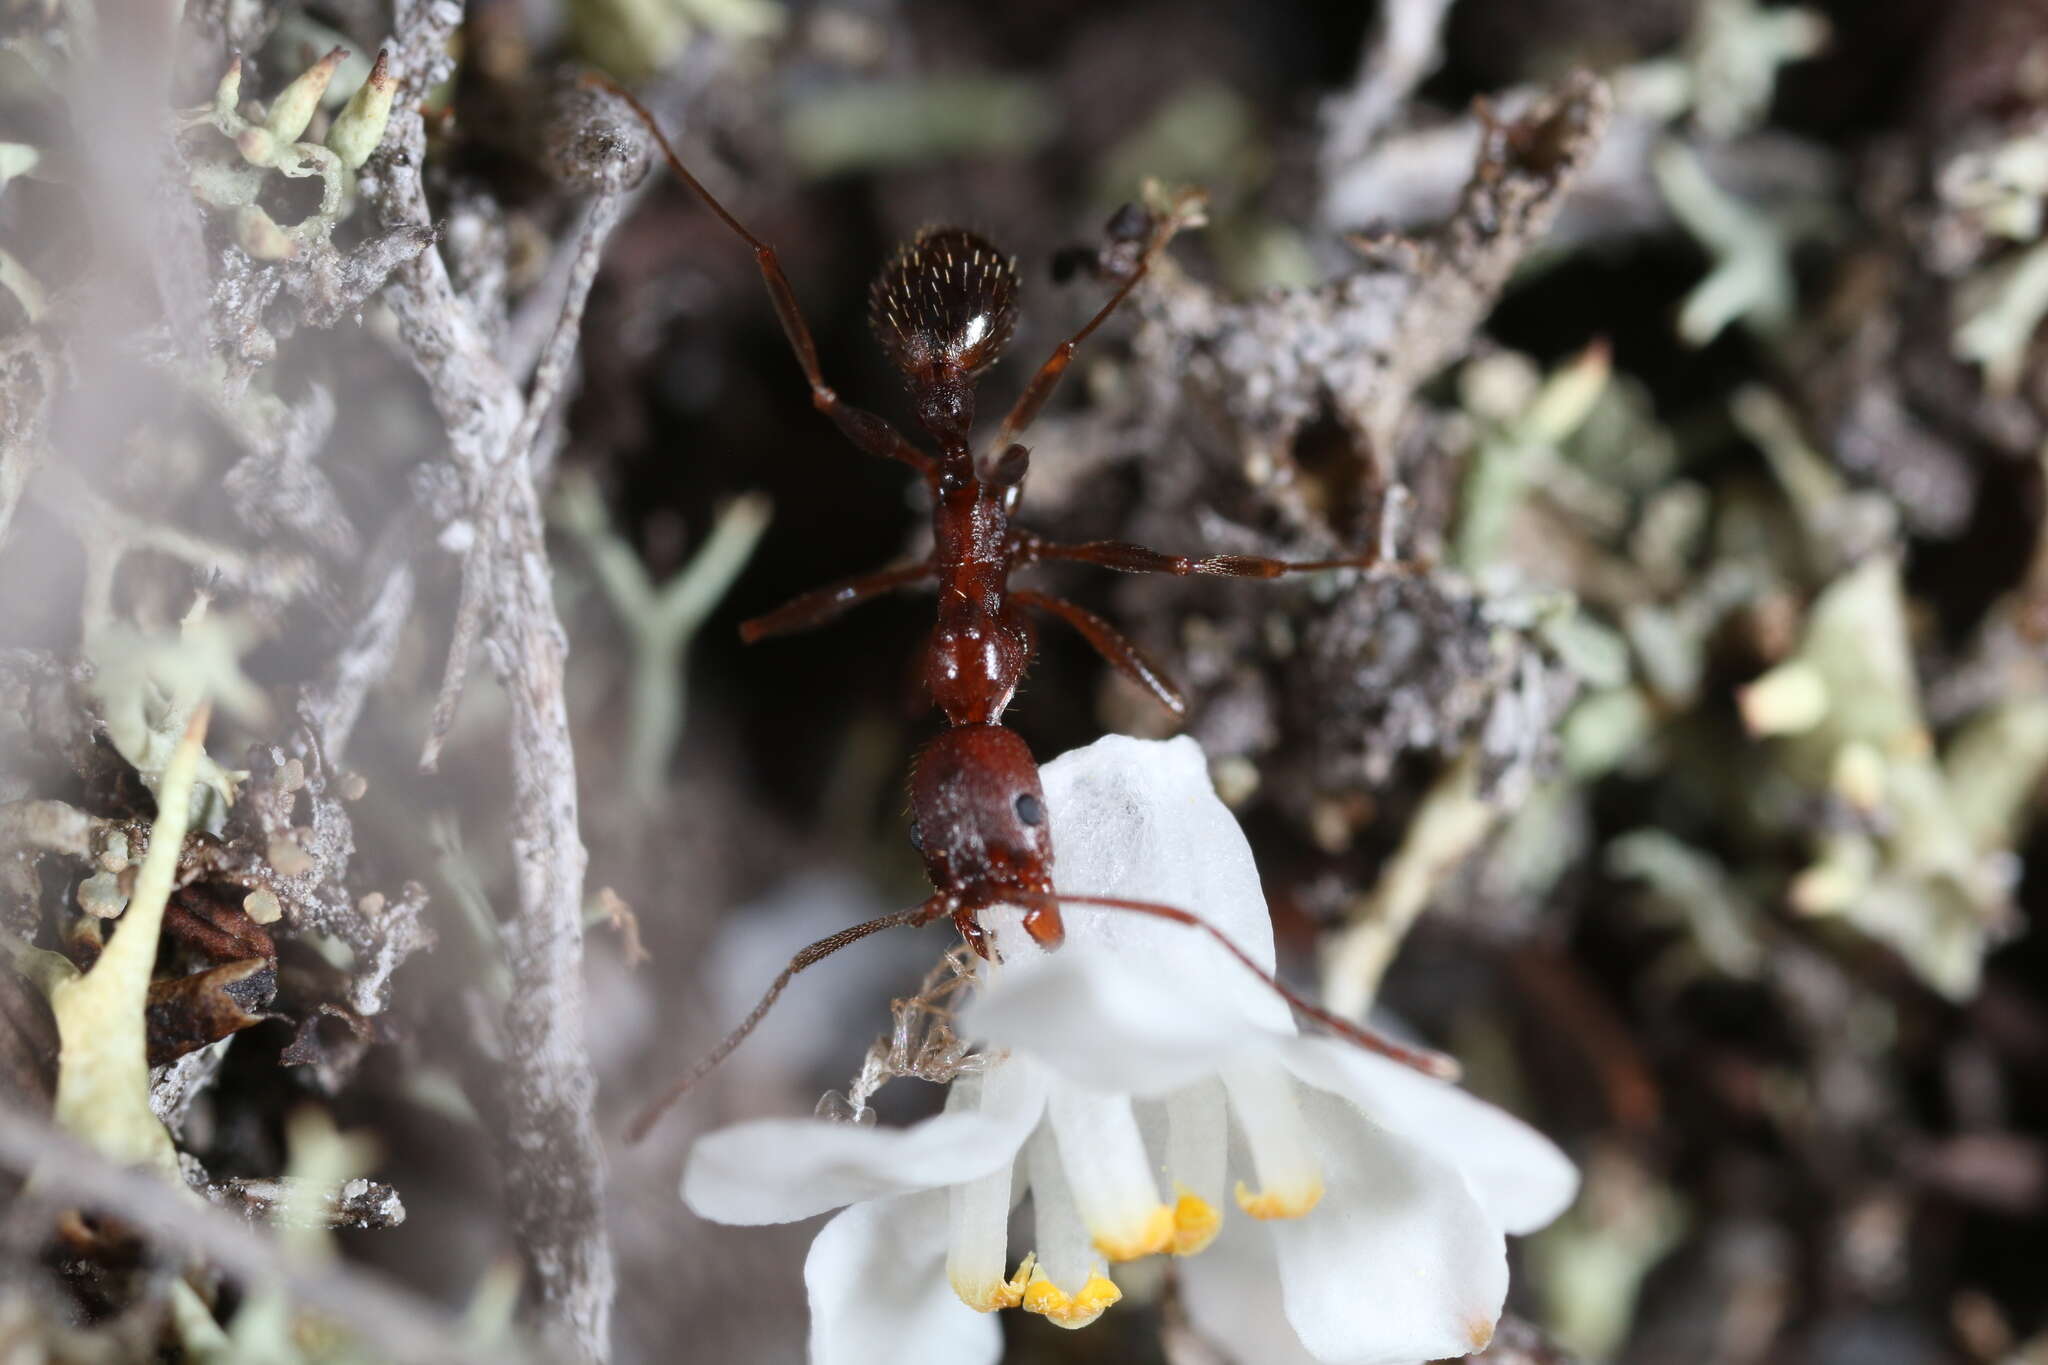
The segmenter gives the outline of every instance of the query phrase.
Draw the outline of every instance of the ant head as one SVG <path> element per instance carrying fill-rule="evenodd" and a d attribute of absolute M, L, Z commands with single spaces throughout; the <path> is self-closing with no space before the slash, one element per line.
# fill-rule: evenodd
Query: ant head
<path fill-rule="evenodd" d="M 1034 907 L 1051 891 L 1052 848 L 1043 791 L 1036 762 L 1020 737 L 1002 726 L 971 724 L 946 729 L 921 752 L 911 775 L 912 841 L 925 860 L 933 886 L 942 892 L 961 897 L 969 910 L 1005 902 L 1007 892 L 1028 894 Z M 1046 903 L 1049 915 L 1027 910 L 1027 926 L 1046 947 L 1058 943 L 1058 912 Z"/>
<path fill-rule="evenodd" d="M 1016 325 L 1018 281 L 1014 262 L 981 236 L 957 227 L 925 228 L 898 252 L 871 287 L 870 322 L 881 345 L 914 389 L 967 386 L 999 358 Z"/>

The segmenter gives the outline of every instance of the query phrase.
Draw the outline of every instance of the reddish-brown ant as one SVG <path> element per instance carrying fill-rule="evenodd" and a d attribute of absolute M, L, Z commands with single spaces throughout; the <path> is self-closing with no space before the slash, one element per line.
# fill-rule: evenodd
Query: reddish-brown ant
<path fill-rule="evenodd" d="M 1016 442 L 1055 390 L 1077 348 L 1129 295 L 1177 230 L 1192 218 L 1192 199 L 1160 218 L 1126 209 L 1111 224 L 1111 236 L 1143 245 L 1116 291 L 1082 328 L 1055 348 L 1005 417 L 992 448 L 1001 452 L 984 476 L 970 446 L 977 380 L 999 358 L 1016 325 L 1018 284 L 1013 262 L 979 235 L 952 226 L 925 230 L 899 251 L 872 287 L 869 318 L 877 339 L 910 388 L 918 422 L 938 450 L 933 456 L 877 416 L 843 402 L 823 380 L 813 340 L 773 249 L 743 226 L 683 165 L 652 117 L 629 93 L 590 76 L 633 108 L 661 148 L 673 173 L 754 252 L 777 316 L 809 384 L 813 403 L 861 450 L 908 464 L 922 476 L 932 497 L 933 550 L 927 560 L 854 577 L 805 595 L 741 627 L 747 642 L 816 626 L 877 595 L 932 579 L 939 590 L 937 618 L 925 655 L 924 680 L 949 727 L 917 754 L 910 780 L 911 836 L 936 890 L 921 905 L 845 929 L 798 952 L 745 1020 L 630 1126 L 628 1140 L 638 1140 L 675 1101 L 743 1042 L 797 972 L 886 927 L 921 926 L 948 915 L 977 955 L 991 955 L 979 912 L 1006 904 L 1024 908 L 1023 926 L 1042 948 L 1057 948 L 1064 938 L 1061 904 L 1118 909 L 1173 921 L 1205 932 L 1305 1016 L 1358 1044 L 1435 1076 L 1455 1075 L 1450 1059 L 1396 1044 L 1306 1002 L 1214 927 L 1187 911 L 1153 903 L 1054 891 L 1052 855 L 1038 766 L 1023 739 L 1000 723 L 1036 647 L 1026 610 L 1044 611 L 1073 625 L 1109 662 L 1179 716 L 1186 703 L 1157 667 L 1107 621 L 1063 598 L 1009 587 L 1010 573 L 1041 561 L 1077 561 L 1124 571 L 1255 578 L 1379 563 L 1374 554 L 1302 563 L 1247 556 L 1184 557 L 1121 542 L 1055 543 L 1009 525 L 1029 465 L 1027 448 Z"/>

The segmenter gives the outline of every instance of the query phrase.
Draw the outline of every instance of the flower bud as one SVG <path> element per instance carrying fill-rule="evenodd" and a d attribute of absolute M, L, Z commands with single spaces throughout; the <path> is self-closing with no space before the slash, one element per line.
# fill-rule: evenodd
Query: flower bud
<path fill-rule="evenodd" d="M 337 117 L 326 139 L 326 144 L 350 171 L 359 169 L 378 146 L 386 129 L 398 82 L 388 71 L 388 53 L 381 50 L 371 72 Z"/>
<path fill-rule="evenodd" d="M 281 92 L 271 106 L 266 124 L 270 131 L 286 142 L 296 141 L 306 129 L 335 70 L 347 54 L 345 49 L 336 47 L 293 81 Z"/>

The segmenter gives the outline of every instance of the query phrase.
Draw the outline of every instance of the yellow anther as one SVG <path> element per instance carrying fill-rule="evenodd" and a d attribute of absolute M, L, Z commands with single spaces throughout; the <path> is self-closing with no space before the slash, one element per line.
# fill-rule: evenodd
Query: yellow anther
<path fill-rule="evenodd" d="M 957 1278 L 951 1279 L 951 1285 L 962 1302 L 978 1312 L 992 1312 L 1002 1309 L 1017 1307 L 1023 1300 L 1025 1289 L 1035 1265 L 1035 1254 L 1027 1254 L 1011 1279 L 967 1285 Z"/>
<path fill-rule="evenodd" d="M 1238 1182 L 1235 1189 L 1236 1200 L 1243 1211 L 1252 1218 L 1263 1220 L 1291 1219 L 1305 1215 L 1318 1204 L 1324 1193 L 1322 1181 L 1319 1177 L 1311 1183 L 1296 1189 L 1284 1189 L 1254 1193 L 1244 1182 Z"/>
<path fill-rule="evenodd" d="M 1023 1291 L 1022 1306 L 1025 1311 L 1039 1314 L 1058 1327 L 1076 1329 L 1092 1324 L 1108 1307 L 1122 1299 L 1121 1291 L 1098 1270 L 1092 1270 L 1079 1293 L 1070 1296 L 1046 1277 L 1042 1269 L 1033 1262 L 1030 1277 Z"/>
<path fill-rule="evenodd" d="M 1168 1250 L 1174 1243 L 1176 1231 L 1175 1210 L 1161 1203 L 1153 1207 L 1143 1218 L 1138 1226 L 1128 1231 L 1103 1231 L 1093 1238 L 1094 1245 L 1111 1263 L 1135 1260 Z"/>
<path fill-rule="evenodd" d="M 1175 1256 L 1192 1256 L 1206 1249 L 1220 1230 L 1223 1217 L 1217 1208 L 1181 1186 L 1176 1186 L 1177 1200 L 1173 1210 L 1173 1235 L 1170 1249 Z"/>

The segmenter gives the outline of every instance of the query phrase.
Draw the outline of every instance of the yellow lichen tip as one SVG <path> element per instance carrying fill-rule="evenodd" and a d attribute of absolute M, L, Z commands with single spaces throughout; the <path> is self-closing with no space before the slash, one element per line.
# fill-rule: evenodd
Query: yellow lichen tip
<path fill-rule="evenodd" d="M 1041 1315 L 1054 1325 L 1069 1329 L 1078 1329 L 1094 1322 L 1106 1309 L 1122 1298 L 1121 1290 L 1098 1270 L 1092 1270 L 1080 1292 L 1070 1296 L 1050 1280 L 1031 1258 L 1027 1258 L 1030 1276 L 1022 1295 L 1022 1306 L 1025 1311 Z"/>
<path fill-rule="evenodd" d="M 1183 1187 L 1176 1185 L 1177 1200 L 1173 1210 L 1173 1234 L 1170 1249 L 1175 1256 L 1192 1256 L 1206 1249 L 1220 1230 L 1223 1215 L 1216 1207 Z"/>
<path fill-rule="evenodd" d="M 1168 1250 L 1174 1244 L 1176 1228 L 1176 1210 L 1160 1203 L 1149 1210 L 1134 1228 L 1103 1231 L 1094 1236 L 1093 1244 L 1112 1263 L 1136 1260 Z"/>
<path fill-rule="evenodd" d="M 1298 1189 L 1254 1192 L 1241 1180 L 1235 1187 L 1235 1197 L 1241 1209 L 1252 1218 L 1263 1220 L 1291 1219 L 1305 1215 L 1318 1204 L 1324 1193 L 1323 1182 L 1318 1178 L 1311 1183 Z"/>
<path fill-rule="evenodd" d="M 1035 1253 L 1025 1255 L 1016 1272 L 1010 1279 L 974 1284 L 963 1283 L 960 1278 L 951 1278 L 950 1283 L 956 1294 L 965 1305 L 979 1312 L 992 1312 L 1002 1309 L 1017 1307 L 1023 1300 L 1027 1284 L 1036 1265 Z"/>

